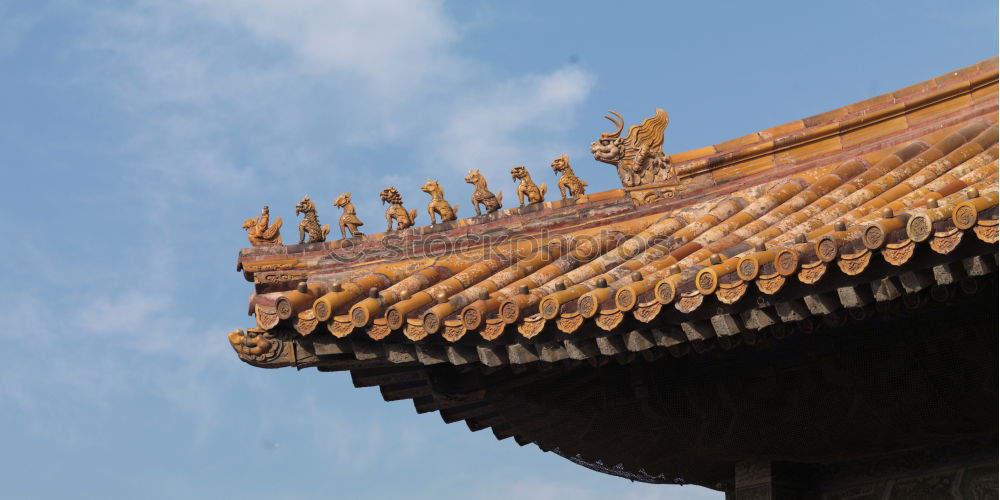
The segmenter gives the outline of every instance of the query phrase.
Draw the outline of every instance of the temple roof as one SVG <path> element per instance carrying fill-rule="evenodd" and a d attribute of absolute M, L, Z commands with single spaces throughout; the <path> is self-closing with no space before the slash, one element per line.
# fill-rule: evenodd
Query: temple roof
<path fill-rule="evenodd" d="M 461 406 L 434 398 L 406 367 L 439 365 L 494 368 L 613 359 L 621 363 L 749 343 L 764 330 L 776 335 L 841 314 L 866 316 L 876 304 L 898 301 L 918 307 L 923 293 L 943 293 L 963 279 L 996 271 L 998 149 L 997 58 L 921 83 L 821 114 L 695 150 L 668 155 L 677 182 L 649 182 L 432 225 L 327 242 L 253 247 L 240 251 L 237 267 L 256 286 L 248 307 L 256 326 L 229 334 L 234 348 L 244 361 L 260 367 L 315 366 L 323 370 L 354 370 L 359 385 L 381 385 L 387 400 L 414 397 L 419 411 Z M 499 438 L 518 434 L 492 414 L 469 427 L 493 427 Z M 446 420 L 466 418 L 449 413 Z"/>

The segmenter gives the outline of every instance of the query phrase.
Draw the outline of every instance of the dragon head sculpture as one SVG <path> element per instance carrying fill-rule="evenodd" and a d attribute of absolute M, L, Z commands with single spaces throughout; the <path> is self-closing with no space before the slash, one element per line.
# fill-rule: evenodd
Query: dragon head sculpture
<path fill-rule="evenodd" d="M 297 215 L 301 213 L 306 214 L 317 211 L 314 203 L 307 194 L 301 201 L 296 204 L 295 209 L 295 214 Z"/>
<path fill-rule="evenodd" d="M 516 181 L 528 177 L 528 173 L 527 169 L 523 166 L 517 166 L 512 168 L 510 172 L 512 176 L 512 180 Z"/>
<path fill-rule="evenodd" d="M 550 165 L 554 173 L 559 174 L 557 173 L 563 172 L 566 168 L 570 166 L 568 157 L 568 153 L 558 157 L 552 161 Z"/>
<path fill-rule="evenodd" d="M 401 194 L 393 187 L 387 187 L 380 192 L 380 198 L 384 205 L 387 203 L 391 205 L 402 205 L 402 201 Z"/>
<path fill-rule="evenodd" d="M 477 185 L 481 183 L 485 184 L 485 180 L 483 176 L 478 169 L 471 169 L 468 173 L 464 179 L 465 182 L 470 184 Z"/>
<path fill-rule="evenodd" d="M 426 183 L 420 188 L 422 192 L 433 194 L 437 192 L 443 192 L 443 191 L 439 184 L 436 180 L 427 179 Z"/>
<path fill-rule="evenodd" d="M 616 166 L 623 186 L 630 187 L 654 183 L 677 181 L 672 171 L 669 159 L 662 151 L 665 129 L 670 121 L 667 112 L 657 108 L 655 116 L 647 119 L 640 124 L 631 126 L 625 138 L 621 137 L 624 121 L 620 114 L 613 111 L 609 111 L 614 117 L 604 116 L 618 128 L 614 133 L 602 133 L 600 138 L 591 144 L 591 151 L 596 160 Z"/>
<path fill-rule="evenodd" d="M 342 208 L 351 203 L 351 192 L 345 192 L 335 199 L 333 203 L 334 206 Z"/>

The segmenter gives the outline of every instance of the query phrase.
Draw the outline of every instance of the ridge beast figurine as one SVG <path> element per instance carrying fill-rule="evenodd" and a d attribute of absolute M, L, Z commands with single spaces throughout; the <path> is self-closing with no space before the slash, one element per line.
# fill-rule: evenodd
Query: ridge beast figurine
<path fill-rule="evenodd" d="M 339 227 L 342 234 L 342 239 L 347 239 L 346 233 L 349 229 L 352 238 L 363 236 L 363 233 L 357 228 L 364 223 L 356 216 L 356 210 L 351 200 L 351 192 L 345 192 L 338 197 L 333 203 L 334 206 L 341 208 L 344 211 L 338 221 Z"/>
<path fill-rule="evenodd" d="M 645 120 L 639 125 L 631 126 L 626 137 L 621 137 L 624 121 L 619 113 L 608 111 L 618 119 L 604 116 L 618 128 L 614 133 L 602 133 L 600 138 L 591 144 L 591 150 L 596 160 L 616 166 L 622 184 L 626 191 L 638 191 L 632 194 L 633 199 L 638 205 L 663 197 L 673 197 L 678 190 L 683 189 L 679 184 L 679 178 L 669 158 L 662 150 L 665 129 L 670 121 L 665 110 L 657 109 L 655 116 Z M 649 189 L 631 189 L 649 185 Z"/>
<path fill-rule="evenodd" d="M 296 216 L 300 213 L 304 214 L 304 218 L 299 224 L 300 244 L 305 242 L 305 235 L 309 234 L 309 243 L 326 241 L 325 240 L 330 230 L 329 224 L 320 226 L 314 202 L 306 195 L 301 201 L 296 204 L 295 209 Z"/>
<path fill-rule="evenodd" d="M 452 221 L 456 219 L 456 213 L 458 209 L 458 205 L 450 205 L 444 199 L 443 194 L 443 190 L 436 180 L 427 179 L 426 183 L 421 188 L 421 190 L 431 195 L 432 199 L 428 206 L 428 212 L 431 219 L 431 224 L 436 224 L 436 216 L 440 215 L 442 222 Z"/>
<path fill-rule="evenodd" d="M 543 183 L 539 186 L 533 182 L 527 169 L 523 166 L 516 166 L 511 170 L 512 180 L 516 181 L 521 180 L 516 190 L 521 208 L 525 206 L 525 199 L 526 197 L 529 205 L 544 201 L 544 196 L 547 190 L 545 183 Z"/>
<path fill-rule="evenodd" d="M 243 229 L 247 231 L 249 240 L 252 246 L 281 245 L 280 228 L 282 224 L 282 218 L 276 217 L 274 224 L 269 225 L 269 207 L 264 205 L 260 216 L 246 219 L 243 225 Z"/>
<path fill-rule="evenodd" d="M 573 198 L 583 195 L 588 184 L 578 177 L 575 174 L 571 167 L 568 159 L 568 155 L 562 155 L 554 160 L 551 164 L 554 173 L 561 175 L 557 183 L 563 201 L 568 197 Z"/>
<path fill-rule="evenodd" d="M 502 192 L 498 192 L 495 196 L 487 187 L 487 183 L 484 176 L 480 173 L 478 169 L 469 170 L 464 182 L 474 185 L 475 189 L 471 199 L 477 216 L 482 215 L 479 204 L 482 204 L 487 213 L 493 213 L 502 207 Z"/>
<path fill-rule="evenodd" d="M 401 195 L 395 188 L 390 186 L 381 191 L 380 196 L 383 204 L 390 204 L 385 213 L 387 224 L 387 231 L 392 231 L 393 222 L 395 219 L 396 225 L 396 230 L 401 230 L 413 226 L 417 213 L 416 208 L 408 211 L 403 207 Z"/>

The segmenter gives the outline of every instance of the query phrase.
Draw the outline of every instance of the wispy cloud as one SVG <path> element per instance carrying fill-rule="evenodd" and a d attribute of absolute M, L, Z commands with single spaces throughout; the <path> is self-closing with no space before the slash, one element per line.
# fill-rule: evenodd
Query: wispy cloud
<path fill-rule="evenodd" d="M 0 297 L 4 313 L 18 317 L 17 329 L 35 333 L 15 339 L 25 351 L 46 351 L 42 374 L 27 375 L 34 368 L 25 362 L 5 365 L 0 391 L 27 411 L 49 405 L 38 396 L 70 388 L 79 400 L 94 404 L 138 391 L 149 393 L 203 426 L 215 425 L 218 395 L 233 379 L 206 379 L 206 373 L 220 374 L 218 366 L 239 367 L 224 343 L 226 327 L 206 315 L 205 298 L 189 288 L 213 277 L 234 278 L 228 265 L 221 270 L 213 259 L 245 242 L 236 231 L 228 244 L 213 243 L 223 224 L 218 218 L 244 199 L 315 188 L 318 179 L 338 179 L 327 195 L 353 189 L 361 211 L 381 212 L 375 193 L 390 182 L 415 191 L 422 175 L 445 167 L 457 173 L 471 165 L 522 163 L 551 152 L 593 84 L 594 76 L 572 65 L 534 74 L 504 74 L 462 52 L 463 27 L 435 0 L 403 2 L 185 0 L 177 2 L 143 2 L 80 10 L 86 37 L 73 49 L 95 62 L 77 75 L 76 85 L 88 85 L 101 92 L 129 125 L 121 140 L 121 165 L 113 165 L 127 190 L 100 194 L 119 198 L 143 232 L 121 237 L 102 251 L 103 264 L 82 269 L 59 248 L 30 249 L 45 272 L 37 275 L 30 294 Z"/>
<path fill-rule="evenodd" d="M 573 65 L 540 75 L 527 75 L 502 81 L 482 89 L 476 89 L 461 97 L 447 118 L 436 143 L 448 145 L 435 150 L 446 164 L 457 171 L 482 166 L 496 175 L 505 174 L 500 168 L 521 164 L 542 163 L 559 155 L 555 152 L 565 150 L 565 144 L 559 144 L 560 134 L 565 132 L 574 119 L 576 107 L 586 98 L 594 83 L 595 77 Z"/>
<path fill-rule="evenodd" d="M 559 148 L 574 113 L 594 84 L 594 76 L 577 67 L 565 67 L 538 74 L 503 74 L 461 53 L 463 30 L 438 1 L 368 2 L 297 0 L 288 2 L 191 0 L 171 3 L 151 3 L 95 13 L 93 47 L 117 55 L 94 74 L 101 79 L 112 77 L 124 108 L 146 117 L 145 129 L 136 131 L 132 145 L 138 161 L 181 183 L 197 182 L 228 191 L 245 191 L 261 181 L 272 186 L 295 184 L 295 178 L 341 175 L 353 180 L 342 189 L 370 189 L 369 182 L 393 171 L 420 178 L 418 170 L 435 171 L 441 162 L 456 172 L 473 165 L 514 165 L 536 160 L 540 149 L 548 156 Z M 368 180 L 356 178 L 358 167 L 366 169 Z"/>

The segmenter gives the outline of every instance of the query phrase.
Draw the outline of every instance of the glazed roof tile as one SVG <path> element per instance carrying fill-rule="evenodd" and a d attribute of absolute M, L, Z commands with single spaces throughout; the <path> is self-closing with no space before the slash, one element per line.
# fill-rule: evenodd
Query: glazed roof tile
<path fill-rule="evenodd" d="M 994 270 L 997 232 L 997 59 L 993 59 L 947 75 L 832 111 L 671 157 L 685 188 L 676 198 L 633 207 L 627 188 L 420 228 L 336 242 L 245 249 L 237 265 L 258 288 L 250 303 L 257 331 L 303 339 L 307 350 L 319 345 L 345 355 L 348 362 L 499 365 L 583 359 L 714 341 L 731 345 L 741 333 L 899 297 L 931 286 L 935 265 Z M 258 366 L 299 365 L 297 355 L 266 361 L 242 332 L 230 340 L 242 358 Z"/>

